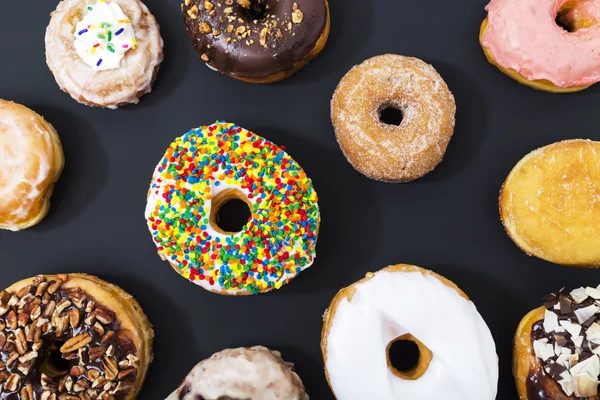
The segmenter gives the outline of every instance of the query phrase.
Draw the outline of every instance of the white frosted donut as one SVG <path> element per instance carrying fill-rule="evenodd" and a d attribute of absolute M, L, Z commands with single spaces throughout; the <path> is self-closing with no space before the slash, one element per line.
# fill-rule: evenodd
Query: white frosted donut
<path fill-rule="evenodd" d="M 305 392 L 301 379 L 293 370 L 293 364 L 285 362 L 281 357 L 280 353 L 261 346 L 248 348 L 226 349 L 213 355 L 193 368 L 179 388 L 169 396 L 166 400 L 196 400 L 200 399 L 213 400 L 229 399 L 258 400 L 308 400 L 308 396 Z"/>
<path fill-rule="evenodd" d="M 386 268 L 340 291 L 326 313 L 321 344 L 329 383 L 338 400 L 363 400 L 368 399 L 387 400 L 406 399 L 447 400 L 494 400 L 497 392 L 498 364 L 494 341 L 489 329 L 474 305 L 456 285 L 435 273 L 414 266 L 400 265 Z M 420 356 L 417 365 L 409 371 L 398 371 L 391 364 L 388 353 L 390 344 L 402 338 L 414 342 L 419 346 Z"/>

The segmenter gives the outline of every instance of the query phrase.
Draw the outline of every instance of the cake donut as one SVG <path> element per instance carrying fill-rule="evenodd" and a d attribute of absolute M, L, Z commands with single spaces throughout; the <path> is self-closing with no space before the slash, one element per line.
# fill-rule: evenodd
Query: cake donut
<path fill-rule="evenodd" d="M 251 83 L 269 83 L 286 79 L 304 66 L 321 52 L 327 41 L 330 29 L 328 0 L 184 0 L 182 6 L 186 31 L 197 53 L 209 68 L 243 81 Z"/>
<path fill-rule="evenodd" d="M 195 366 L 178 389 L 169 396 L 166 400 L 196 400 L 200 399 L 211 400 L 240 399 L 249 400 L 308 400 L 302 381 L 293 369 L 293 364 L 284 361 L 279 352 L 261 346 L 246 348 L 227 349 L 217 353 Z"/>
<path fill-rule="evenodd" d="M 442 159 L 454 130 L 456 107 L 454 98 L 443 79 L 432 66 L 418 59 L 399 55 L 387 54 L 371 58 L 353 68 L 345 75 L 335 90 L 331 103 L 331 117 L 337 140 L 345 156 L 354 168 L 369 178 L 389 182 L 407 182 L 422 177 L 436 167 Z M 402 111 L 403 119 L 399 126 L 384 123 L 381 119 L 381 111 L 389 107 Z"/>
<path fill-rule="evenodd" d="M 321 344 L 327 379 L 337 400 L 362 400 L 367 399 L 390 400 L 413 399 L 442 400 L 492 400 L 496 398 L 498 375 L 498 361 L 493 338 L 486 324 L 472 302 L 454 283 L 430 271 L 409 265 L 398 265 L 385 268 L 341 290 L 334 298 L 324 316 Z M 418 359 L 415 364 L 399 370 L 392 363 L 389 354 L 393 344 L 406 341 L 414 343 L 418 348 Z"/>
<path fill-rule="evenodd" d="M 132 103 L 137 103 L 142 96 L 150 91 L 163 58 L 163 42 L 157 22 L 146 6 L 139 0 L 62 0 L 52 14 L 45 38 L 47 63 L 60 88 L 80 103 L 92 106 L 114 109 Z"/>
<path fill-rule="evenodd" d="M 600 287 L 579 287 L 568 293 L 562 290 L 546 296 L 544 305 L 529 312 L 520 322 L 514 339 L 513 371 L 520 400 L 551 399 L 555 400 L 578 399 L 599 399 L 598 389 L 600 370 Z"/>
<path fill-rule="evenodd" d="M 527 253 L 554 263 L 571 266 L 590 267 L 600 267 L 600 142 L 585 140 L 567 140 L 543 147 L 530 153 L 517 163 L 506 179 L 500 193 L 499 205 L 501 219 L 507 233 L 517 246 Z"/>
<path fill-rule="evenodd" d="M 42 275 L 19 281 L 0 293 L 0 398 L 26 400 L 132 400 L 136 398 L 145 378 L 152 356 L 153 330 L 140 306 L 134 298 L 123 290 L 96 277 L 82 274 Z"/>
<path fill-rule="evenodd" d="M 148 226 L 161 258 L 169 262 L 179 274 L 209 291 L 229 295 L 247 295 L 278 289 L 313 263 L 320 219 L 317 195 L 310 180 L 300 166 L 281 148 L 261 137 L 234 124 L 218 122 L 212 125 L 199 127 L 176 139 L 170 146 L 156 168 L 150 186 L 145 214 Z M 252 215 L 239 232 L 227 232 L 220 227 L 216 218 L 224 204 L 236 199 L 246 202 Z"/>
<path fill-rule="evenodd" d="M 600 55 L 597 50 L 600 46 L 600 26 L 597 22 L 600 18 L 600 1 L 596 0 L 581 1 L 553 0 L 491 0 L 487 7 L 488 15 L 482 24 L 480 32 L 480 42 L 489 62 L 520 83 L 544 91 L 560 93 L 581 91 L 600 80 Z"/>
<path fill-rule="evenodd" d="M 54 184 L 60 176 L 64 165 L 64 157 L 61 143 L 58 135 L 54 128 L 42 117 L 25 106 L 0 99 L 0 229 L 16 231 L 30 227 L 40 222 L 46 215 L 49 209 L 51 196 Z"/>

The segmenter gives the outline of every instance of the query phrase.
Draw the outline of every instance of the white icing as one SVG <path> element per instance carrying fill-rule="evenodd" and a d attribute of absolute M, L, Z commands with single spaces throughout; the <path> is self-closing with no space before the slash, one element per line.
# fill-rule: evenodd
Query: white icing
<path fill-rule="evenodd" d="M 123 12 L 119 5 L 115 2 L 107 3 L 103 0 L 99 0 L 95 6 L 89 6 L 86 16 L 76 25 L 74 46 L 77 53 L 85 63 L 95 71 L 109 70 L 119 68 L 125 53 L 136 46 L 135 34 L 130 20 Z"/>
<path fill-rule="evenodd" d="M 32 208 L 41 194 L 40 186 L 48 177 L 51 171 L 54 158 L 54 153 L 51 135 L 46 128 L 40 126 L 35 117 L 25 118 L 23 113 L 16 113 L 7 108 L 3 109 L 2 101 L 0 101 L 0 214 L 7 213 L 10 221 L 3 221 L 2 227 L 11 230 L 18 230 L 21 222 L 27 218 Z"/>
<path fill-rule="evenodd" d="M 171 394 L 166 400 L 228 399 L 261 400 L 309 400 L 299 376 L 292 370 L 292 364 L 283 361 L 278 352 L 273 352 L 261 345 L 250 348 L 227 349 L 217 353 L 195 366 L 185 379 L 181 387 Z"/>
<path fill-rule="evenodd" d="M 339 303 L 327 340 L 326 365 L 332 387 L 338 400 L 356 400 L 375 399 L 379 400 L 414 399 L 441 400 L 491 400 L 496 398 L 498 375 L 498 362 L 494 341 L 487 326 L 474 305 L 435 277 L 417 272 L 404 273 L 380 271 L 371 279 L 355 285 L 356 291 L 351 301 L 346 298 Z M 409 332 L 431 350 L 433 358 L 425 374 L 417 380 L 404 380 L 394 375 L 387 367 L 386 347 L 391 341 Z"/>

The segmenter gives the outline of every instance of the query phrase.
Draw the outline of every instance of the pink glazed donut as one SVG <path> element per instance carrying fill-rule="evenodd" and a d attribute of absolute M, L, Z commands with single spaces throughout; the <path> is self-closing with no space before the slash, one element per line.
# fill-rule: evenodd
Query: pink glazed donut
<path fill-rule="evenodd" d="M 600 0 L 491 0 L 487 7 L 488 15 L 481 26 L 480 41 L 488 60 L 509 76 L 521 83 L 545 91 L 562 93 L 580 91 L 600 81 L 600 4 Z"/>

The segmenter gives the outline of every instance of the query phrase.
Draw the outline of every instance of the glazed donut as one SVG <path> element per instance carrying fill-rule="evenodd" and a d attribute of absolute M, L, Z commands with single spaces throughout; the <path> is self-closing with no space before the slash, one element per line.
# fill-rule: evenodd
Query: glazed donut
<path fill-rule="evenodd" d="M 506 179 L 500 193 L 499 205 L 501 219 L 508 234 L 518 247 L 529 254 L 557 264 L 586 267 L 600 267 L 600 142 L 581 140 L 568 140 L 546 146 L 527 155 L 515 166 Z"/>
<path fill-rule="evenodd" d="M 313 263 L 320 219 L 317 196 L 311 181 L 302 169 L 282 148 L 251 132 L 229 123 L 220 122 L 194 129 L 173 141 L 156 168 L 151 183 L 145 215 L 151 233 L 161 258 L 168 261 L 175 270 L 187 279 L 212 292 L 231 295 L 244 295 L 260 293 L 280 288 Z M 252 215 L 239 232 L 227 232 L 219 227 L 216 217 L 223 205 L 234 199 L 245 201 Z"/>
<path fill-rule="evenodd" d="M 279 352 L 261 346 L 246 348 L 227 349 L 217 353 L 195 366 L 178 389 L 169 396 L 166 400 L 192 400 L 203 399 L 208 400 L 233 399 L 256 400 L 308 400 L 302 381 L 293 369 L 293 364 L 284 361 Z"/>
<path fill-rule="evenodd" d="M 16 231 L 30 227 L 40 222 L 46 215 L 49 209 L 51 196 L 54 184 L 60 176 L 64 165 L 64 157 L 62 147 L 57 132 L 45 119 L 28 108 L 18 104 L 0 99 L 0 229 L 6 229 Z"/>
<path fill-rule="evenodd" d="M 390 182 L 407 182 L 422 177 L 436 167 L 442 159 L 454 130 L 456 106 L 454 99 L 446 84 L 433 67 L 416 58 L 388 54 L 369 59 L 348 71 L 335 90 L 331 103 L 331 117 L 338 142 L 345 156 L 355 169 L 370 178 Z M 404 118 L 399 126 L 382 123 L 380 119 L 382 110 L 390 107 L 401 110 Z"/>
<path fill-rule="evenodd" d="M 157 22 L 146 6 L 139 0 L 66 0 L 62 0 L 52 15 L 45 37 L 47 63 L 60 88 L 80 103 L 92 106 L 114 109 L 128 104 L 137 103 L 142 96 L 150 91 L 163 58 L 163 43 Z"/>
<path fill-rule="evenodd" d="M 597 389 L 600 372 L 600 310 L 600 288 L 582 287 L 567 293 L 562 291 L 546 296 L 544 306 L 535 309 L 527 314 L 519 324 L 514 341 L 513 370 L 520 400 L 551 399 L 555 400 L 578 399 L 597 399 L 599 394 Z"/>
<path fill-rule="evenodd" d="M 600 27 L 597 23 L 600 18 L 600 1 L 596 0 L 583 1 L 557 0 L 521 0 L 517 1 L 499 0 L 491 0 L 487 7 L 488 15 L 480 27 L 480 43 L 489 62 L 520 83 L 541 90 L 558 93 L 576 92 L 584 89 L 600 80 L 600 55 L 597 50 L 600 46 Z M 556 22 L 557 17 L 567 28 L 560 27 Z"/>
<path fill-rule="evenodd" d="M 321 343 L 327 381 L 338 400 L 362 400 L 366 399 L 393 400 L 399 399 L 492 400 L 496 398 L 498 375 L 498 363 L 494 341 L 486 324 L 471 301 L 454 283 L 430 271 L 408 265 L 398 265 L 388 267 L 376 273 L 368 273 L 367 277 L 340 291 L 334 298 L 325 314 Z M 418 345 L 419 355 L 416 365 L 401 371 L 395 368 L 389 357 L 389 351 L 394 342 L 409 341 Z"/>
<path fill-rule="evenodd" d="M 90 400 L 132 400 L 136 398 L 145 378 L 152 356 L 153 330 L 140 306 L 134 298 L 118 287 L 93 276 L 81 274 L 63 275 L 42 275 L 20 281 L 0 293 L 0 353 L 2 361 L 0 371 L 0 398 L 26 400 Z"/>
<path fill-rule="evenodd" d="M 327 0 L 227 0 L 223 1 L 207 0 L 183 0 L 182 9 L 187 33 L 197 53 L 209 68 L 243 81 L 251 83 L 269 83 L 283 80 L 294 74 L 320 53 L 326 44 L 330 29 L 329 9 Z"/>

